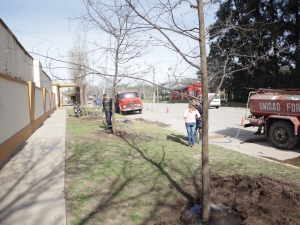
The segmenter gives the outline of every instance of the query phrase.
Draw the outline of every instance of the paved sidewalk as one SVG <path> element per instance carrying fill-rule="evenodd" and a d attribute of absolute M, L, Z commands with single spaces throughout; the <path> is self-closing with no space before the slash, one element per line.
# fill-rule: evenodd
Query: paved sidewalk
<path fill-rule="evenodd" d="M 40 128 L 36 130 L 23 146 L 20 152 L 10 160 L 0 172 L 0 225 L 34 225 L 38 224 L 49 225 L 66 225 L 65 197 L 64 193 L 65 173 L 65 143 L 66 121 L 66 108 L 60 108 L 53 113 L 44 123 Z"/>

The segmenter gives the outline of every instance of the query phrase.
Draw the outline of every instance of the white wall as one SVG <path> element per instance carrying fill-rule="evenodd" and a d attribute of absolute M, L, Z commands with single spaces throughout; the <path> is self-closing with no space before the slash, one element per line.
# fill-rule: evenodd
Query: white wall
<path fill-rule="evenodd" d="M 22 83 L 18 82 L 14 82 L 10 80 L 6 79 L 0 77 L 0 144 L 15 134 L 26 126 L 30 124 L 30 120 L 28 92 L 28 86 L 26 82 Z"/>
<path fill-rule="evenodd" d="M 52 91 L 52 81 L 46 73 L 42 70 L 41 77 L 41 87 L 46 88 L 47 91 Z"/>
<path fill-rule="evenodd" d="M 59 99 L 58 88 L 57 86 L 53 86 L 52 89 L 52 91 L 55 95 L 56 96 L 55 99 L 54 105 L 57 105 L 59 101 L 58 97 Z"/>
<path fill-rule="evenodd" d="M 33 59 L 28 53 L 23 50 L 23 48 L 16 38 L 5 28 L 4 24 L 0 20 L 0 72 L 19 79 L 25 81 L 33 81 L 33 67 L 27 65 L 33 65 Z"/>
<path fill-rule="evenodd" d="M 46 111 L 47 113 L 50 109 L 50 96 L 49 92 L 46 92 Z"/>
<path fill-rule="evenodd" d="M 42 89 L 36 88 L 35 91 L 35 105 L 34 120 L 38 119 L 40 117 L 44 114 L 43 99 Z"/>
<path fill-rule="evenodd" d="M 42 69 L 42 65 L 39 60 L 34 59 L 33 62 L 34 77 L 34 81 L 37 87 L 44 88 L 46 88 L 47 91 L 51 91 L 52 89 L 52 81 L 49 77 Z"/>
<path fill-rule="evenodd" d="M 53 109 L 56 105 L 56 96 L 53 92 L 52 95 L 52 101 L 51 106 Z"/>
<path fill-rule="evenodd" d="M 39 60 L 34 59 L 33 62 L 34 79 L 35 85 L 40 88 L 41 88 L 41 82 L 40 82 L 41 80 L 40 75 L 42 71 L 42 66 Z"/>
<path fill-rule="evenodd" d="M 36 86 L 41 88 L 45 88 L 49 91 L 53 90 L 52 89 L 52 81 L 48 75 L 42 70 L 42 66 L 39 60 L 36 60 L 28 53 L 26 51 L 14 35 L 10 30 L 0 18 L 0 73 L 5 74 L 23 81 L 31 81 L 35 82 Z"/>

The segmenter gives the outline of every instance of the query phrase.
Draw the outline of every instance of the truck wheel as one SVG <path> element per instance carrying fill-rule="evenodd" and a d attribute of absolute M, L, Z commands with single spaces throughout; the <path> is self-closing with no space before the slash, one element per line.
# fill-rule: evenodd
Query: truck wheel
<path fill-rule="evenodd" d="M 141 109 L 137 112 L 140 114 L 142 114 L 142 109 Z"/>
<path fill-rule="evenodd" d="M 285 121 L 278 121 L 276 122 L 275 122 L 271 125 L 269 134 L 270 138 L 271 141 L 274 146 L 281 149 L 292 149 L 297 143 L 298 139 L 294 134 L 294 130 L 291 124 Z"/>

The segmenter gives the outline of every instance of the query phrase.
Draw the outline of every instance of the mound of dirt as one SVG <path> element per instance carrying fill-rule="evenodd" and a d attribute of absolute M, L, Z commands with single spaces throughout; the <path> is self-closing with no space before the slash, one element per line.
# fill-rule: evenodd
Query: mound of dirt
<path fill-rule="evenodd" d="M 153 124 L 161 127 L 167 127 L 172 126 L 170 124 L 166 124 L 161 122 L 148 120 L 141 118 L 136 118 L 135 120 L 141 121 L 149 124 Z"/>
<path fill-rule="evenodd" d="M 240 215 L 241 224 L 246 225 L 260 224 L 281 225 L 300 225 L 300 184 L 281 180 L 277 180 L 264 176 L 259 176 L 255 178 L 247 176 L 237 175 L 224 177 L 216 175 L 211 175 L 210 178 L 211 202 L 214 204 L 221 204 L 230 208 Z M 182 188 L 193 195 L 195 204 L 201 205 L 202 194 L 201 191 L 201 182 L 196 182 L 194 181 L 189 184 L 187 184 Z M 180 215 L 186 211 L 186 210 L 180 213 L 175 209 L 165 216 L 166 219 L 154 224 L 157 225 L 161 225 L 165 224 L 172 225 L 177 225 L 188 224 L 180 220 Z M 185 208 L 191 208 L 187 204 Z"/>

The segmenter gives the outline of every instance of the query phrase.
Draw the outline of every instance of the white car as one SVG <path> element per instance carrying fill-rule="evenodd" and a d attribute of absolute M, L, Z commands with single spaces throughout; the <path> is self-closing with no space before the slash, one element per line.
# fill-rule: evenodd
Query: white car
<path fill-rule="evenodd" d="M 218 93 L 215 97 L 215 93 L 208 93 L 208 98 L 209 100 L 213 98 L 214 96 L 214 98 L 210 103 L 210 107 L 214 107 L 218 109 L 221 105 L 220 95 Z M 202 95 L 199 95 L 198 98 L 201 99 L 202 99 Z"/>

